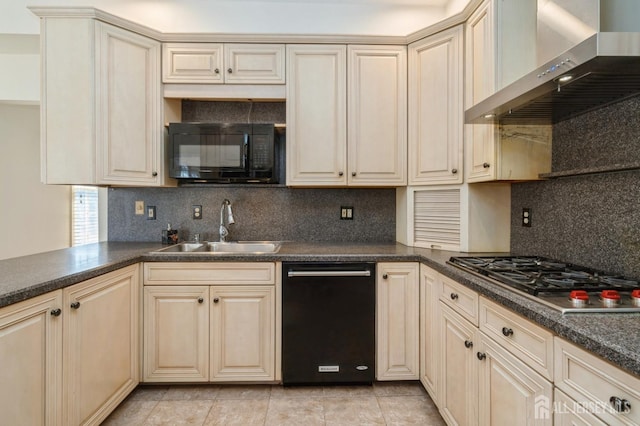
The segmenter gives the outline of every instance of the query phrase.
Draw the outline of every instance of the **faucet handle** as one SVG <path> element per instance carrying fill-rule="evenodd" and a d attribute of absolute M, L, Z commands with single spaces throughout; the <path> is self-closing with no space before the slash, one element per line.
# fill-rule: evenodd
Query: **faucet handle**
<path fill-rule="evenodd" d="M 195 243 L 199 243 L 200 241 L 200 233 L 195 233 L 193 237 Z"/>

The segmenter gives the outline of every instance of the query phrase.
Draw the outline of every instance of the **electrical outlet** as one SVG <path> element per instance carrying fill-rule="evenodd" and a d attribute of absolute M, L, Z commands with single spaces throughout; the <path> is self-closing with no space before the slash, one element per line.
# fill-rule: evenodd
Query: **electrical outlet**
<path fill-rule="evenodd" d="M 147 220 L 156 220 L 156 206 L 147 206 Z"/>
<path fill-rule="evenodd" d="M 531 209 L 529 208 L 523 208 L 522 211 L 522 226 L 525 227 L 531 227 L 532 220 L 531 215 Z"/>
<path fill-rule="evenodd" d="M 202 219 L 202 205 L 192 205 L 192 218 L 198 220 Z"/>
<path fill-rule="evenodd" d="M 144 201 L 135 201 L 135 215 L 144 215 Z"/>
<path fill-rule="evenodd" d="M 341 220 L 353 220 L 353 207 L 351 206 L 341 206 L 340 217 Z"/>

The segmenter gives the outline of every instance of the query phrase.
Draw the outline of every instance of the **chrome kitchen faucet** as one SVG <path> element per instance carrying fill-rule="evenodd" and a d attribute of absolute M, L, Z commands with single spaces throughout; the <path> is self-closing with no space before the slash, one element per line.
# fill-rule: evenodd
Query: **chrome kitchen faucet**
<path fill-rule="evenodd" d="M 225 199 L 222 204 L 220 212 L 220 225 L 219 230 L 220 238 L 220 242 L 226 242 L 226 239 L 229 233 L 228 229 L 225 225 L 225 212 L 227 217 L 227 226 L 235 223 L 232 210 L 231 203 L 228 199 Z"/>

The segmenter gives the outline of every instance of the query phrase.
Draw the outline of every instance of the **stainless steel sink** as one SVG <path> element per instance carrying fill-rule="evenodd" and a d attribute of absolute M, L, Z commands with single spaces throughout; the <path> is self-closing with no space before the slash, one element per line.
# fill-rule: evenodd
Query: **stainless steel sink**
<path fill-rule="evenodd" d="M 261 241 L 241 241 L 239 242 L 215 242 L 193 243 L 181 243 L 164 248 L 155 251 L 155 253 L 161 253 L 172 254 L 179 253 L 184 254 L 188 253 L 201 254 L 205 253 L 214 254 L 270 254 L 277 253 L 281 247 L 281 242 Z"/>

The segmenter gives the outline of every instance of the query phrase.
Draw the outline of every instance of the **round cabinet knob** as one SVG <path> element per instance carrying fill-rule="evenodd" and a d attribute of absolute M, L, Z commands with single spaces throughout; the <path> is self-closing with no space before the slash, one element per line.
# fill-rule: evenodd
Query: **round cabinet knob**
<path fill-rule="evenodd" d="M 478 360 L 482 360 L 481 361 L 486 359 L 486 355 L 485 353 L 477 352 L 476 357 L 477 355 Z"/>
<path fill-rule="evenodd" d="M 452 175 L 453 174 L 457 174 L 458 172 L 459 171 L 455 168 L 451 170 Z"/>
<path fill-rule="evenodd" d="M 159 174 L 158 173 L 154 171 L 152 174 L 153 177 L 155 177 Z"/>
<path fill-rule="evenodd" d="M 351 173 L 352 177 L 355 177 L 356 176 L 356 172 L 355 171 Z"/>
<path fill-rule="evenodd" d="M 214 303 L 219 303 L 220 299 L 217 297 L 216 296 L 213 300 Z"/>
<path fill-rule="evenodd" d="M 200 297 L 197 299 L 198 303 L 202 304 L 204 301 L 205 300 L 201 297 Z"/>
<path fill-rule="evenodd" d="M 233 68 L 228 68 L 227 72 L 230 74 L 233 72 L 232 69 Z"/>
<path fill-rule="evenodd" d="M 513 331 L 511 328 L 503 327 L 502 330 L 502 334 L 507 337 L 508 337 L 512 336 L 514 332 Z"/>
<path fill-rule="evenodd" d="M 343 171 L 339 171 L 338 175 L 341 176 L 345 175 L 344 174 L 344 172 Z"/>
<path fill-rule="evenodd" d="M 490 164 L 486 162 L 484 163 L 483 164 L 483 168 L 489 168 L 490 166 Z"/>
<path fill-rule="evenodd" d="M 220 72 L 221 71 L 217 68 L 214 70 L 215 74 L 219 74 Z"/>
<path fill-rule="evenodd" d="M 451 293 L 450 296 L 451 300 L 457 300 L 459 298 L 458 294 L 454 293 Z"/>
<path fill-rule="evenodd" d="M 50 314 L 55 317 L 56 317 L 60 316 L 62 312 L 60 308 L 55 309 L 51 310 Z"/>
<path fill-rule="evenodd" d="M 70 307 L 73 309 L 78 309 L 80 306 L 80 302 L 77 301 L 72 303 L 71 302 Z"/>
<path fill-rule="evenodd" d="M 388 279 L 388 273 L 387 275 L 386 273 L 382 275 L 383 280 L 384 279 Z"/>
<path fill-rule="evenodd" d="M 464 344 L 466 348 L 472 348 L 473 346 L 473 342 L 469 340 L 465 340 Z"/>

